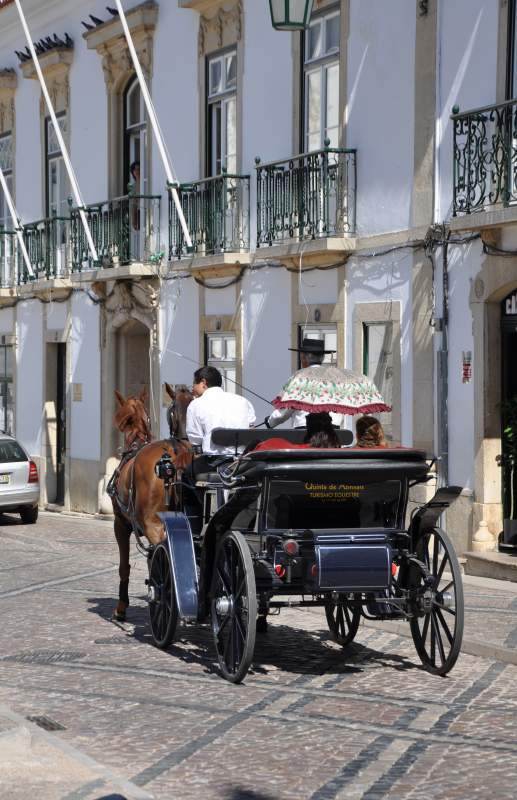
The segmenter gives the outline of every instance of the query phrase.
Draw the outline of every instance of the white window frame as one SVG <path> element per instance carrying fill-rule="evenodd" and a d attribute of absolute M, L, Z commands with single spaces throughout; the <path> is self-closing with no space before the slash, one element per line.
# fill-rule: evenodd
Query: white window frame
<path fill-rule="evenodd" d="M 207 131 L 209 132 L 207 172 L 211 172 L 209 178 L 222 173 L 223 169 L 234 175 L 237 170 L 237 102 L 238 81 L 237 68 L 237 48 L 232 48 L 231 50 L 209 56 L 207 60 Z M 232 104 L 234 109 L 235 123 L 235 152 L 228 152 L 228 118 Z M 212 91 L 211 80 L 212 65 L 220 64 L 221 76 L 220 86 L 216 91 Z M 230 59 L 234 59 L 235 69 L 235 79 L 232 83 L 227 83 L 227 69 Z M 220 126 L 220 142 L 218 142 L 214 129 L 214 118 L 219 112 Z M 217 152 L 219 144 L 220 152 Z"/>
<path fill-rule="evenodd" d="M 128 162 L 127 167 L 129 172 L 130 164 L 137 160 L 140 165 L 140 181 L 139 186 L 135 186 L 133 193 L 141 195 L 146 195 L 148 191 L 147 158 L 148 138 L 148 130 L 146 109 L 138 78 L 135 76 L 130 82 L 125 93 L 125 106 L 124 119 L 125 123 L 124 138 L 127 137 L 128 157 Z M 139 119 L 135 122 L 130 123 L 130 109 L 131 99 L 134 92 L 138 92 L 140 96 L 139 103 Z M 140 140 L 140 151 L 138 159 L 134 149 L 134 144 L 137 138 Z M 129 175 L 129 183 L 131 184 L 133 180 Z"/>
<path fill-rule="evenodd" d="M 237 338 L 235 332 L 221 331 L 210 332 L 205 334 L 205 365 L 217 368 L 221 373 L 223 377 L 223 390 L 233 393 L 239 393 L 240 387 L 236 385 L 237 371 Z M 211 342 L 219 338 L 224 344 L 224 354 L 220 357 L 214 357 L 211 353 Z M 228 342 L 233 344 L 234 357 L 228 357 Z M 229 381 L 227 377 L 229 370 L 233 373 L 234 377 Z"/>
<path fill-rule="evenodd" d="M 316 15 L 305 33 L 303 73 L 304 98 L 303 121 L 303 145 L 305 152 L 323 149 L 325 140 L 329 132 L 327 116 L 328 84 L 328 69 L 337 66 L 338 71 L 336 104 L 339 108 L 339 82 L 340 60 L 340 46 L 325 50 L 327 22 L 332 19 L 340 19 L 340 12 L 338 8 L 325 14 Z M 319 75 L 320 85 L 320 141 L 318 147 L 309 147 L 309 81 L 310 75 Z M 318 56 L 312 59 L 308 57 L 310 31 L 316 27 L 321 26 L 322 52 Z M 339 131 L 339 115 L 338 113 L 336 141 L 331 144 L 338 147 Z"/>

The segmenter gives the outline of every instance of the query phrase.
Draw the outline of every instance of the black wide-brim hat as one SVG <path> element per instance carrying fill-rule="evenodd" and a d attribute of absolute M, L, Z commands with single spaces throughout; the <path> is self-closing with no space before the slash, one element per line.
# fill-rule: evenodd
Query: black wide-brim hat
<path fill-rule="evenodd" d="M 291 351 L 295 352 L 315 354 L 322 355 L 335 353 L 335 350 L 324 350 L 324 340 L 309 338 L 303 338 L 301 347 L 295 348 L 287 348 Z"/>

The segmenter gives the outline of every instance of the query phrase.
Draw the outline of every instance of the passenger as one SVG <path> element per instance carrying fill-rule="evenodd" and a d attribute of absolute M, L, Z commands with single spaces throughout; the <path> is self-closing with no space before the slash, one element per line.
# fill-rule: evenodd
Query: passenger
<path fill-rule="evenodd" d="M 258 450 L 296 449 L 319 448 L 339 448 L 340 444 L 336 429 L 333 427 L 331 415 L 328 412 L 310 413 L 306 415 L 306 423 L 307 429 L 303 444 L 295 444 L 278 436 L 262 442 L 253 449 Z"/>
<path fill-rule="evenodd" d="M 375 417 L 366 415 L 359 418 L 356 422 L 356 446 L 365 448 L 388 447 L 382 425 Z"/>

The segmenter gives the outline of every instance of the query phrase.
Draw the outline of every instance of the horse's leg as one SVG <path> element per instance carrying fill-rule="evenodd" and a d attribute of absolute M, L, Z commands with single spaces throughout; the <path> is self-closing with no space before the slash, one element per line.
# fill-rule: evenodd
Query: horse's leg
<path fill-rule="evenodd" d="M 128 592 L 130 571 L 130 543 L 131 527 L 121 516 L 115 515 L 114 529 L 119 551 L 119 598 L 117 606 L 113 613 L 113 618 L 118 621 L 125 621 L 126 617 L 126 610 L 129 605 L 129 596 Z"/>

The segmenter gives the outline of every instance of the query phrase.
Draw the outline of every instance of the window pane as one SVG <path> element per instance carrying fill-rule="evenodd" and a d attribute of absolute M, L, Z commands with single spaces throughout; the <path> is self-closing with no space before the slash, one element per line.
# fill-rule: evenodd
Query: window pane
<path fill-rule="evenodd" d="M 217 59 L 210 62 L 209 69 L 209 92 L 211 96 L 222 91 L 222 64 L 221 59 Z"/>
<path fill-rule="evenodd" d="M 392 405 L 393 391 L 393 326 L 391 322 L 384 323 L 364 324 L 364 373 L 371 378 L 382 395 L 384 400 L 388 405 Z M 391 413 L 381 413 L 379 417 L 388 438 L 392 438 L 392 432 Z"/>
<path fill-rule="evenodd" d="M 340 44 L 340 16 L 334 16 L 326 19 L 326 25 L 325 50 L 327 54 L 339 50 Z"/>
<path fill-rule="evenodd" d="M 128 92 L 127 103 L 128 103 L 127 114 L 128 125 L 130 126 L 137 125 L 143 122 L 142 115 L 142 105 L 141 92 L 138 83 L 135 83 Z"/>
<path fill-rule="evenodd" d="M 232 393 L 236 393 L 236 387 L 235 382 L 236 376 L 236 372 L 235 368 L 227 368 L 222 370 L 224 382 L 223 388 L 227 391 Z"/>
<path fill-rule="evenodd" d="M 322 27 L 321 20 L 310 25 L 307 33 L 306 42 L 306 47 L 307 51 L 306 56 L 306 60 L 312 60 L 319 57 L 322 53 Z"/>
<path fill-rule="evenodd" d="M 236 357 L 236 342 L 235 337 L 228 337 L 226 340 L 226 360 L 234 360 Z"/>
<path fill-rule="evenodd" d="M 331 147 L 338 147 L 339 106 L 339 65 L 335 64 L 326 68 L 326 135 L 331 141 Z"/>
<path fill-rule="evenodd" d="M 319 69 L 308 74 L 307 79 L 307 137 L 309 145 L 309 149 L 319 149 L 321 140 L 321 71 Z"/>
<path fill-rule="evenodd" d="M 51 120 L 47 120 L 47 150 L 48 154 L 57 154 L 61 152 L 58 140 Z M 67 121 L 66 114 L 58 118 L 58 122 L 61 132 L 66 140 L 67 126 Z"/>
<path fill-rule="evenodd" d="M 223 340 L 218 337 L 211 337 L 209 341 L 210 345 L 209 354 L 211 359 L 219 359 L 223 358 Z"/>
<path fill-rule="evenodd" d="M 226 57 L 226 89 L 236 88 L 237 78 L 237 59 L 235 54 L 232 54 Z"/>
<path fill-rule="evenodd" d="M 237 148 L 236 139 L 236 100 L 233 98 L 225 103 L 225 128 L 226 150 L 224 161 L 226 162 L 224 165 L 231 175 L 236 172 L 236 152 Z"/>

